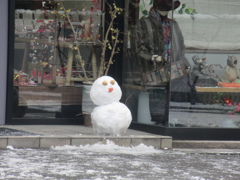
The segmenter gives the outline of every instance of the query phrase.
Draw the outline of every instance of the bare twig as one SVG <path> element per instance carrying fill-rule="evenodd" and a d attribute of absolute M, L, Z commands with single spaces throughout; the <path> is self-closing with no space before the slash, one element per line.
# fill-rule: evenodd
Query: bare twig
<path fill-rule="evenodd" d="M 67 13 L 65 8 L 61 0 L 60 3 L 63 9 L 67 19 L 70 25 L 73 32 L 74 38 L 74 44 L 75 44 L 77 48 L 76 48 L 78 56 L 77 57 L 79 58 L 77 58 L 79 61 L 83 72 L 85 81 L 88 81 L 88 79 L 84 65 L 84 62 L 81 55 L 79 47 L 79 44 L 77 40 L 77 35 L 72 23 L 71 19 L 69 18 L 68 13 Z"/>
<path fill-rule="evenodd" d="M 113 59 L 112 61 L 114 54 L 118 53 L 115 51 L 115 50 L 118 43 L 118 40 L 119 32 L 117 29 L 115 40 L 113 45 L 113 49 L 112 49 L 110 57 L 107 63 L 107 66 L 105 71 L 105 75 L 107 75 L 109 69 L 111 64 L 113 63 Z"/>
<path fill-rule="evenodd" d="M 119 39 L 119 33 L 120 33 L 118 29 L 114 29 L 114 20 L 115 20 L 117 16 L 122 10 L 121 8 L 116 7 L 115 3 L 113 3 L 113 5 L 108 4 L 107 0 L 106 3 L 108 5 L 109 9 L 109 13 L 111 17 L 111 19 L 108 25 L 106 32 L 102 41 L 99 40 L 99 44 L 101 45 L 101 52 L 99 68 L 97 76 L 98 77 L 102 76 L 104 74 L 105 76 L 108 72 L 111 64 L 113 64 L 113 60 L 112 60 L 115 54 L 119 52 L 116 49 L 117 45 L 119 42 L 118 37 Z M 79 44 L 77 40 L 77 34 L 74 28 L 71 20 L 66 9 L 65 8 L 61 0 L 59 0 L 61 6 L 70 25 L 73 32 L 74 40 L 74 45 L 73 49 L 77 51 L 76 59 L 78 60 L 82 69 L 85 81 L 88 81 L 88 78 L 87 73 L 84 66 L 84 61 L 82 58 L 80 51 Z M 111 53 L 110 56 L 108 60 L 106 60 L 106 53 L 107 49 L 111 49 Z M 112 40 L 110 43 L 109 39 L 110 37 L 110 33 L 112 33 Z"/>
<path fill-rule="evenodd" d="M 113 4 L 113 6 L 110 5 L 106 2 L 109 7 L 109 12 L 111 16 L 111 19 L 108 26 L 107 30 L 105 34 L 104 40 L 101 42 L 100 40 L 100 42 L 102 49 L 100 61 L 99 72 L 98 71 L 98 76 L 99 78 L 102 74 L 107 74 L 111 64 L 113 63 L 112 60 L 113 57 L 116 52 L 116 47 L 118 43 L 118 38 L 119 32 L 120 31 L 116 30 L 116 35 L 114 43 L 112 45 L 114 46 L 110 46 L 111 50 L 111 54 L 109 59 L 106 61 L 105 62 L 106 51 L 108 47 L 107 47 L 109 43 L 110 43 L 108 39 L 109 37 L 109 33 L 114 30 L 113 28 L 115 18 L 116 19 L 118 12 L 123 10 L 121 8 L 117 8 L 115 4 Z M 106 66 L 107 64 L 107 68 Z M 104 72 L 105 70 L 105 73 Z"/>

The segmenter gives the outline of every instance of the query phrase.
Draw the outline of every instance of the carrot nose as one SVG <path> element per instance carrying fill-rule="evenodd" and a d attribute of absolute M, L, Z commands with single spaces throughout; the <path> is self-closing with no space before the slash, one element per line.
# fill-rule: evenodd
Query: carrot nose
<path fill-rule="evenodd" d="M 113 91 L 113 88 L 108 88 L 108 91 L 111 92 Z"/>

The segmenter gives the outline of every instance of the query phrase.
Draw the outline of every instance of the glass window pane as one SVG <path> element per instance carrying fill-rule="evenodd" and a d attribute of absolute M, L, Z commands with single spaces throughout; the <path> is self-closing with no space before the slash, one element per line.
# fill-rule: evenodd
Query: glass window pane
<path fill-rule="evenodd" d="M 189 0 L 183 2 L 182 6 L 174 12 L 174 18 L 178 23 L 184 38 L 184 43 L 186 48 L 185 55 L 192 68 L 188 76 L 188 79 L 185 83 L 183 79 L 175 80 L 171 82 L 171 98 L 169 120 L 170 127 L 190 127 L 213 128 L 239 128 L 240 123 L 239 118 L 239 77 L 239 68 L 238 59 L 240 58 L 239 45 L 240 40 L 239 31 L 239 12 L 240 2 L 236 0 L 229 1 L 205 0 L 197 0 L 191 1 Z"/>
<path fill-rule="evenodd" d="M 129 10 L 128 23 L 128 39 L 127 60 L 125 63 L 126 69 L 124 69 L 125 80 L 124 84 L 127 102 L 132 112 L 134 120 L 139 123 L 158 125 L 163 125 L 167 124 L 168 116 L 169 92 L 168 88 L 170 73 L 169 75 L 170 67 L 170 60 L 168 54 L 164 50 L 162 25 L 160 25 L 160 14 L 152 7 L 155 6 L 154 1 L 146 0 L 130 0 L 128 10 Z M 172 6 L 167 5 L 170 10 Z M 168 35 L 172 34 L 170 31 Z"/>
<path fill-rule="evenodd" d="M 239 10 L 240 4 L 237 0 L 225 1 L 194 0 L 178 1 L 129 0 L 128 14 L 128 45 L 124 71 L 124 85 L 127 102 L 133 114 L 134 120 L 141 123 L 160 125 L 164 125 L 172 127 L 238 128 L 240 123 L 238 119 L 239 113 L 239 85 L 240 81 L 238 60 L 240 57 L 239 44 L 240 40 L 239 31 Z M 153 120 L 155 116 L 157 120 Z"/>
<path fill-rule="evenodd" d="M 15 31 L 14 54 L 14 77 L 13 81 L 14 85 L 14 118 L 74 118 L 79 118 L 77 114 L 81 114 L 82 92 L 82 82 L 94 80 L 97 76 L 96 65 L 97 67 L 96 57 L 100 57 L 100 47 L 98 40 L 102 37 L 103 25 L 102 1 L 98 0 L 94 1 L 90 0 L 71 0 L 57 1 L 53 0 L 49 1 L 33 0 L 16 0 L 15 7 Z"/>

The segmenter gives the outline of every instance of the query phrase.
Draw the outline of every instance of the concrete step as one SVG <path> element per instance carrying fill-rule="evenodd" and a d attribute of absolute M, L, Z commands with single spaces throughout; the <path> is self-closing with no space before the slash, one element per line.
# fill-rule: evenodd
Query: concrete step
<path fill-rule="evenodd" d="M 7 146 L 11 146 L 15 148 L 49 148 L 53 146 L 61 146 L 68 145 L 77 146 L 90 144 L 101 143 L 106 144 L 108 140 L 111 141 L 120 146 L 124 146 L 128 147 L 135 146 L 142 144 L 149 146 L 152 146 L 157 149 L 171 149 L 172 147 L 172 138 L 167 136 L 133 136 L 111 137 L 89 136 L 81 136 L 0 136 L 0 148 L 6 148 Z"/>
<path fill-rule="evenodd" d="M 181 140 L 173 140 L 172 145 L 173 148 L 176 149 L 240 149 L 240 141 L 206 141 L 199 141 Z"/>
<path fill-rule="evenodd" d="M 103 136 L 95 136 L 93 132 L 93 128 L 84 126 L 72 125 L 5 125 L 0 127 L 0 131 L 2 127 L 2 133 L 0 133 L 0 148 L 5 148 L 8 146 L 12 146 L 15 148 L 49 148 L 53 146 L 58 146 L 71 145 L 76 146 L 99 143 L 107 143 L 108 140 L 113 142 L 118 145 L 123 146 L 136 146 L 142 143 L 148 146 L 152 146 L 158 149 L 172 149 L 172 137 L 152 134 L 134 130 L 128 129 L 125 135 L 119 137 Z"/>
<path fill-rule="evenodd" d="M 208 149 L 200 148 L 190 149 L 181 148 L 177 149 L 173 149 L 176 151 L 179 151 L 192 154 L 212 154 L 217 155 L 215 154 L 222 155 L 240 155 L 240 149 Z"/>

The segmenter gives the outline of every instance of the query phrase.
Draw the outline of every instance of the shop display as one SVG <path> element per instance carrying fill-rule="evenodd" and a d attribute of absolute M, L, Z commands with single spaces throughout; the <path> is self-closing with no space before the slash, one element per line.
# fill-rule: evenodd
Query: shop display
<path fill-rule="evenodd" d="M 224 78 L 227 82 L 231 83 L 236 81 L 236 80 L 240 78 L 240 75 L 238 67 L 238 61 L 236 57 L 234 56 L 229 56 L 227 60 L 227 64 L 224 68 Z"/>
<path fill-rule="evenodd" d="M 211 66 L 207 64 L 207 62 L 206 58 L 201 58 L 200 60 L 199 56 L 195 55 L 192 58 L 194 64 L 192 68 L 191 75 L 192 80 L 194 81 L 194 85 L 196 86 L 209 87 L 216 87 L 219 81 L 220 81 L 219 78 L 212 77 L 211 74 L 213 71 L 211 68 Z"/>
<path fill-rule="evenodd" d="M 27 85 L 51 84 L 66 85 L 73 85 L 74 81 L 83 81 L 83 73 L 87 71 L 88 80 L 94 79 L 93 75 L 97 73 L 92 66 L 92 62 L 97 60 L 91 58 L 94 51 L 92 49 L 100 46 L 99 39 L 102 35 L 103 23 L 103 14 L 101 10 L 101 1 L 95 1 L 85 0 L 80 2 L 72 1 L 52 1 L 46 2 L 43 5 L 42 9 L 31 10 L 17 9 L 15 11 L 15 43 L 19 45 L 14 49 L 24 49 L 24 54 L 21 62 L 21 57 L 18 58 L 17 64 L 21 64 L 21 66 L 15 68 L 15 72 L 25 72 L 27 80 Z M 84 52 L 87 47 L 88 52 Z M 16 83 L 19 85 L 24 85 L 21 83 Z"/>

